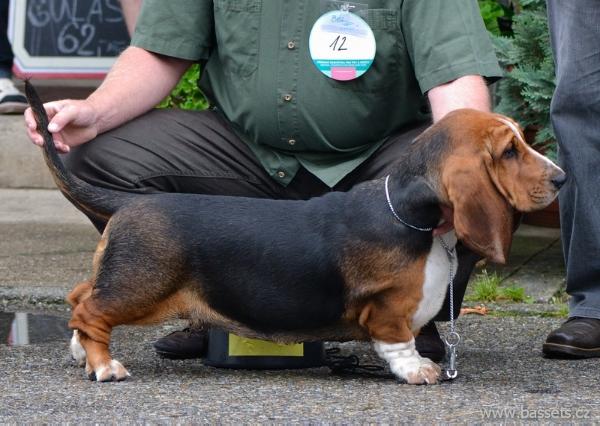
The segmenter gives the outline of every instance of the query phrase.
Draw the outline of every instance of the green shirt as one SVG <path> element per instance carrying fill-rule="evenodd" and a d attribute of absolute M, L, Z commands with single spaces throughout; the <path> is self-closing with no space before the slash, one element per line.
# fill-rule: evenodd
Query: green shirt
<path fill-rule="evenodd" d="M 312 26 L 325 11 L 320 0 L 145 0 L 131 44 L 156 53 L 196 61 L 208 60 L 199 84 L 209 99 L 233 124 L 236 131 L 255 153 L 269 174 L 284 186 L 290 182 L 301 165 L 332 187 L 367 158 L 391 135 L 405 126 L 430 119 L 425 95 L 429 89 L 465 75 L 480 75 L 493 79 L 502 75 L 475 0 L 361 0 L 370 7 L 365 18 L 374 33 L 377 47 L 374 63 L 365 74 L 353 81 L 335 81 L 322 74 L 313 64 L 308 50 L 308 40 Z"/>

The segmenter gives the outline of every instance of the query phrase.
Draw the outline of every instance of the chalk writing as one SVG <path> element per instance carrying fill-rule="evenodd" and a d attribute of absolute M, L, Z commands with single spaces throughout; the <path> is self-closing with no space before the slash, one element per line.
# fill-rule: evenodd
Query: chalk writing
<path fill-rule="evenodd" d="M 80 56 L 84 57 L 99 56 L 116 56 L 129 44 L 129 40 L 118 0 L 27 0 L 26 14 L 25 47 L 31 56 Z"/>

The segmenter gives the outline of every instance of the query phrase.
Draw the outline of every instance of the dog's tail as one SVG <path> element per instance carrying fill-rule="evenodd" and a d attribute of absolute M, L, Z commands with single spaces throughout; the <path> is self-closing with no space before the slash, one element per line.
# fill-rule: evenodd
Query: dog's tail
<path fill-rule="evenodd" d="M 29 81 L 25 81 L 25 90 L 27 99 L 36 119 L 38 132 L 42 135 L 44 140 L 43 151 L 45 161 L 57 186 L 66 198 L 76 207 L 97 223 L 106 223 L 119 208 L 134 198 L 134 194 L 97 187 L 89 184 L 74 176 L 64 165 L 55 147 L 53 136 L 48 130 L 49 119 L 42 102 L 33 86 Z"/>

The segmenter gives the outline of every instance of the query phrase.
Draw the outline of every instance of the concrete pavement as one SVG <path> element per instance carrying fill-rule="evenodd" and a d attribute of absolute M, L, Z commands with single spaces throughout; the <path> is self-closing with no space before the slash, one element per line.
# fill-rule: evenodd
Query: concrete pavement
<path fill-rule="evenodd" d="M 499 318 L 469 316 L 461 319 L 458 324 L 465 339 L 459 353 L 460 374 L 455 382 L 432 386 L 401 385 L 392 380 L 357 376 L 332 376 L 326 368 L 291 371 L 242 371 L 217 369 L 203 366 L 198 360 L 176 361 L 159 359 L 152 351 L 151 342 L 171 329 L 160 327 L 124 327 L 116 330 L 113 341 L 113 354 L 130 369 L 132 376 L 128 381 L 117 383 L 97 383 L 88 381 L 82 370 L 68 359 L 66 341 L 16 347 L 0 346 L 1 369 L 0 380 L 0 423 L 145 424 L 258 424 L 333 424 L 384 424 L 493 423 L 514 424 L 533 420 L 542 423 L 594 424 L 600 420 L 598 360 L 556 361 L 543 359 L 540 355 L 540 346 L 547 331 L 558 324 L 561 320 L 535 317 L 517 317 Z M 344 354 L 357 354 L 363 362 L 380 362 L 366 343 L 341 344 Z"/>
<path fill-rule="evenodd" d="M 0 300 L 21 302 L 36 305 L 40 303 L 63 304 L 66 293 L 77 282 L 82 280 L 88 276 L 91 264 L 91 257 L 98 239 L 98 234 L 83 215 L 65 200 L 57 190 L 28 190 L 0 189 Z"/>

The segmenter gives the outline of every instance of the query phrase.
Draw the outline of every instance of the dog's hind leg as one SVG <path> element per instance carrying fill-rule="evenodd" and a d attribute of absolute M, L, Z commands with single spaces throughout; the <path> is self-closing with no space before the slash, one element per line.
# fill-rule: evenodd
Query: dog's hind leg
<path fill-rule="evenodd" d="M 72 311 L 80 303 L 91 295 L 92 290 L 92 286 L 90 282 L 86 281 L 76 285 L 67 297 L 67 302 L 71 305 Z M 81 367 L 85 366 L 86 360 L 86 353 L 80 341 L 78 330 L 74 330 L 70 345 L 70 349 L 72 357 Z"/>
<path fill-rule="evenodd" d="M 78 366 L 84 367 L 86 363 L 86 354 L 85 350 L 81 344 L 78 330 L 74 330 L 70 343 L 70 350 L 72 358 L 77 362 Z"/>
<path fill-rule="evenodd" d="M 190 282 L 183 264 L 184 257 L 174 238 L 160 237 L 168 232 L 147 232 L 160 228 L 160 220 L 153 216 L 153 211 L 145 206 L 145 221 L 128 221 L 129 216 L 138 216 L 138 210 L 117 213 L 109 222 L 94 254 L 92 287 L 77 287 L 73 292 L 73 304 L 75 304 L 69 326 L 77 331 L 76 337 L 86 353 L 86 371 L 89 377 L 98 381 L 124 380 L 129 374 L 123 366 L 110 355 L 109 346 L 112 330 L 115 326 L 133 324 L 140 325 L 158 323 L 170 318 L 185 318 L 198 311 L 200 317 L 203 304 L 196 283 Z M 88 297 L 76 297 L 77 293 L 84 294 Z"/>
<path fill-rule="evenodd" d="M 125 368 L 117 361 L 112 359 L 109 350 L 110 337 L 113 326 L 109 318 L 103 313 L 103 309 L 97 309 L 100 304 L 93 291 L 91 295 L 76 306 L 73 311 L 72 317 L 68 325 L 75 330 L 71 345 L 75 358 L 80 345 L 85 355 L 85 369 L 90 379 L 100 381 L 123 380 L 130 375 Z"/>
<path fill-rule="evenodd" d="M 77 284 L 69 294 L 66 299 L 73 310 L 86 299 L 90 297 L 92 293 L 94 279 Z M 86 365 L 86 352 L 81 343 L 79 330 L 74 329 L 70 344 L 71 357 L 82 367 Z M 94 277 L 98 274 L 99 266 L 105 251 L 107 240 L 108 232 L 104 232 L 96 248 L 93 260 L 93 271 Z"/>
<path fill-rule="evenodd" d="M 168 296 L 161 298 L 150 290 L 153 286 L 151 282 L 137 282 L 133 279 L 128 280 L 124 283 L 119 281 L 111 281 L 110 286 L 100 277 L 100 284 L 91 290 L 90 295 L 74 307 L 69 327 L 75 329 L 74 339 L 78 340 L 86 355 L 86 372 L 91 380 L 104 381 L 118 381 L 126 379 L 129 374 L 122 364 L 113 359 L 109 351 L 109 346 L 112 329 L 119 325 L 143 325 L 159 323 L 171 318 L 190 318 L 197 312 L 199 304 L 196 295 L 188 290 L 181 289 Z M 128 291 L 113 291 L 128 286 L 132 286 L 145 290 L 136 292 Z"/>

